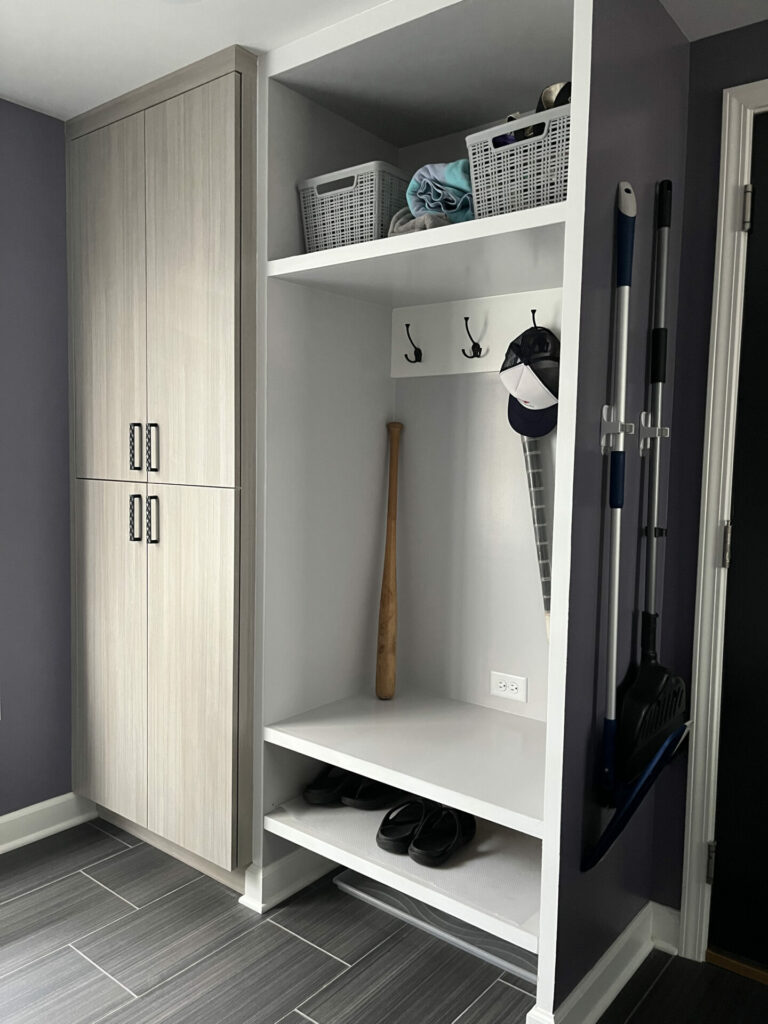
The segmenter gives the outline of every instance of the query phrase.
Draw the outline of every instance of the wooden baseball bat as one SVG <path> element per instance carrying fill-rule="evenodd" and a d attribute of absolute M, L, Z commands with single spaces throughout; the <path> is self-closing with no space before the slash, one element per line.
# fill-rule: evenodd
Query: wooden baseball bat
<path fill-rule="evenodd" d="M 376 696 L 383 700 L 392 699 L 395 693 L 396 671 L 397 612 L 396 556 L 397 496 L 398 488 L 398 463 L 400 436 L 403 425 L 398 422 L 389 422 L 387 426 L 389 441 L 389 476 L 385 551 L 379 614 L 376 673 Z"/>

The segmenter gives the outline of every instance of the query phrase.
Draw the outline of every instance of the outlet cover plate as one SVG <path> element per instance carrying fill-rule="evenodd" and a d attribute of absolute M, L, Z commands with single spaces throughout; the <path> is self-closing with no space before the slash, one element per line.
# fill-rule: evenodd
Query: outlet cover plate
<path fill-rule="evenodd" d="M 527 702 L 528 696 L 528 681 L 527 677 L 492 671 L 490 675 L 490 695 L 521 702 Z"/>

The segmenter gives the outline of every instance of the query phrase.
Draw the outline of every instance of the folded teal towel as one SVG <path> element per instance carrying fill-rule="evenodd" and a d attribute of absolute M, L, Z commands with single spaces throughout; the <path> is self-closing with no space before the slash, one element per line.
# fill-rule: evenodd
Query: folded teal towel
<path fill-rule="evenodd" d="M 451 222 L 460 222 L 469 220 L 474 218 L 469 160 L 463 159 L 447 163 L 427 164 L 417 171 L 408 186 L 406 196 L 408 205 L 414 217 L 429 213 L 437 213 L 445 215 Z"/>

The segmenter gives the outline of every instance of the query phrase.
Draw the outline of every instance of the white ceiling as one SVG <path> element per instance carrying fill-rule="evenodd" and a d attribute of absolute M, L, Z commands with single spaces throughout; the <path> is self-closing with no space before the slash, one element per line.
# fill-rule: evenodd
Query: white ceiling
<path fill-rule="evenodd" d="M 0 97 L 61 117 L 71 117 L 133 88 L 234 43 L 258 50 L 269 50 L 381 4 L 386 0 L 0 0 Z M 688 39 L 695 39 L 768 19 L 768 0 L 661 0 Z"/>
<path fill-rule="evenodd" d="M 768 19 L 768 0 L 661 0 L 686 37 L 691 41 L 717 34 Z"/>
<path fill-rule="evenodd" d="M 66 119 L 234 43 L 264 52 L 379 5 L 385 0 L 0 0 L 0 97 Z"/>

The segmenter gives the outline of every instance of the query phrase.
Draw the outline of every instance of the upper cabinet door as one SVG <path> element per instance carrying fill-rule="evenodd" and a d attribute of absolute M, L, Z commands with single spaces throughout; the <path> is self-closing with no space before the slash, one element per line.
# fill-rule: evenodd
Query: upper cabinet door
<path fill-rule="evenodd" d="M 143 428 L 146 421 L 146 311 L 144 117 L 143 111 L 73 141 L 68 148 L 68 212 L 70 319 L 74 383 L 74 424 L 76 476 L 137 481 L 144 480 Z"/>
<path fill-rule="evenodd" d="M 152 451 L 149 481 L 222 486 L 238 485 L 238 466 L 239 280 L 239 74 L 233 73 L 146 110 L 148 419 Z"/>

